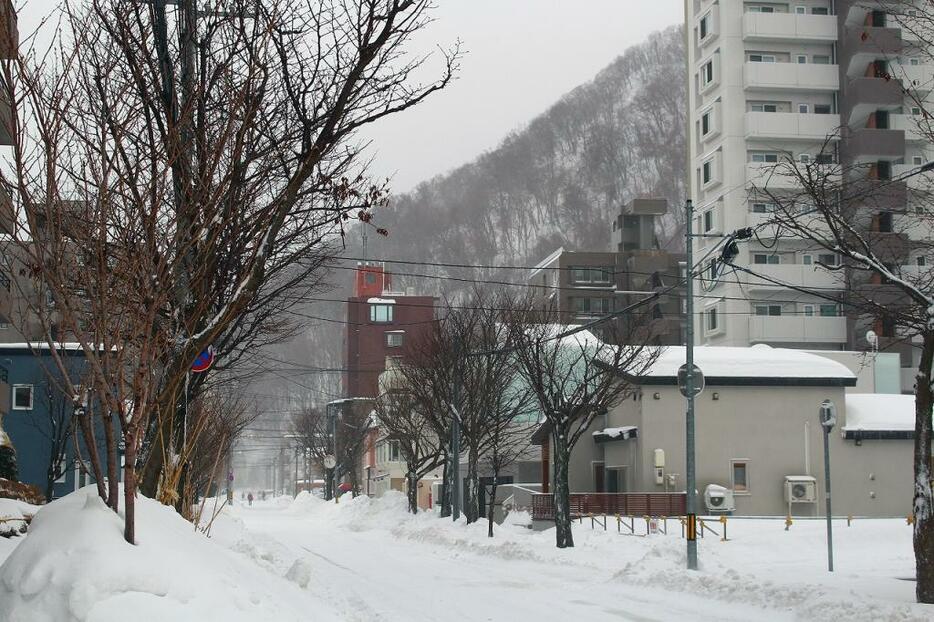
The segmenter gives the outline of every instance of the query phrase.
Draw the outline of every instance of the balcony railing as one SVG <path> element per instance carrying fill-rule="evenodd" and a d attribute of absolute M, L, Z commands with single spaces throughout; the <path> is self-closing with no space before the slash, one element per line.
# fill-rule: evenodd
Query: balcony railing
<path fill-rule="evenodd" d="M 686 514 L 686 494 L 681 493 L 571 493 L 570 498 L 570 516 L 575 517 L 590 515 L 653 516 L 675 517 Z M 553 494 L 539 493 L 532 496 L 532 519 L 537 520 L 553 520 L 554 516 Z"/>
<path fill-rule="evenodd" d="M 749 318 L 749 337 L 751 342 L 766 343 L 843 343 L 847 342 L 846 317 L 783 316 L 754 316 Z"/>
<path fill-rule="evenodd" d="M 744 85 L 746 89 L 808 90 L 813 91 L 836 91 L 839 86 L 839 69 L 837 65 L 782 63 L 749 62 L 744 65 Z"/>
<path fill-rule="evenodd" d="M 777 113 L 761 112 L 747 112 L 746 117 L 746 138 L 803 138 L 822 141 L 829 137 L 834 137 L 840 124 L 839 115 L 823 114 Z"/>
<path fill-rule="evenodd" d="M 784 287 L 778 283 L 817 290 L 840 289 L 845 289 L 845 281 L 843 273 L 830 271 L 819 266 L 799 264 L 771 265 L 764 264 L 750 266 L 754 273 L 761 274 L 762 278 L 750 275 L 748 279 L 750 289 L 780 289 Z"/>
<path fill-rule="evenodd" d="M 837 38 L 837 16 L 801 15 L 790 13 L 767 13 L 745 12 L 743 19 L 743 40 L 799 41 L 834 42 Z"/>

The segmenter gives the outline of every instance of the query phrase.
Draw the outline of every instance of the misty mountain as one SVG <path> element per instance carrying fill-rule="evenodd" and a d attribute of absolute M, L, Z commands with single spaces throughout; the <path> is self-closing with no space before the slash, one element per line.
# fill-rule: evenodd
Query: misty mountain
<path fill-rule="evenodd" d="M 660 225 L 659 240 L 681 246 L 677 234 L 681 224 L 676 209 L 684 200 L 686 86 L 684 76 L 683 28 L 674 27 L 654 34 L 613 61 L 590 82 L 569 92 L 537 118 L 506 136 L 498 147 L 454 170 L 421 183 L 412 192 L 394 196 L 390 207 L 376 214 L 378 224 L 390 230 L 386 238 L 369 233 L 364 250 L 360 227 L 348 233 L 345 257 L 467 264 L 503 264 L 532 265 L 560 246 L 578 250 L 609 250 L 612 220 L 622 204 L 637 196 L 667 197 L 673 212 Z M 314 302 L 301 310 L 311 317 L 331 319 L 312 321 L 293 341 L 272 348 L 271 360 L 280 362 L 255 382 L 259 394 L 280 396 L 270 407 L 284 413 L 303 403 L 326 401 L 340 395 L 340 373 L 315 372 L 315 368 L 340 368 L 346 308 L 340 302 Z M 522 282 L 528 272 L 435 267 L 398 264 L 388 266 L 397 275 L 393 284 L 428 294 L 451 294 L 470 287 L 469 279 Z M 346 260 L 330 275 L 336 289 L 321 297 L 340 300 L 349 296 L 355 260 Z M 408 276 L 404 273 L 428 274 L 441 279 Z"/>

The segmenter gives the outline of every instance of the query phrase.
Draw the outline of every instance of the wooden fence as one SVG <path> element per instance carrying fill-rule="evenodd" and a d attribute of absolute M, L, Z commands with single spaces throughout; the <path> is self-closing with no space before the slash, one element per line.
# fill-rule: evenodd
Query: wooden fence
<path fill-rule="evenodd" d="M 686 514 L 686 492 L 678 493 L 571 493 L 570 498 L 570 513 L 572 517 L 592 515 L 653 516 L 675 517 Z M 554 516 L 553 494 L 540 493 L 532 495 L 532 518 L 536 520 L 552 520 Z"/>

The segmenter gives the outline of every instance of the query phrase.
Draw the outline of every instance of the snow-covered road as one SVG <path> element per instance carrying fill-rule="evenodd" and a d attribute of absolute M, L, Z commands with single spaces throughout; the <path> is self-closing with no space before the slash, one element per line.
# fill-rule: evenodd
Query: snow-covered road
<path fill-rule="evenodd" d="M 454 525 L 428 514 L 413 518 L 404 513 L 403 499 L 359 500 L 337 506 L 307 497 L 287 508 L 285 503 L 233 509 L 237 519 L 221 529 L 218 540 L 230 539 L 238 524 L 237 547 L 277 574 L 290 578 L 313 596 L 331 604 L 339 618 L 350 620 L 656 620 L 931 619 L 934 610 L 911 604 L 913 583 L 901 579 L 911 574 L 910 529 L 899 529 L 898 521 L 865 521 L 840 532 L 837 574 L 823 572 L 822 524 L 803 520 L 786 533 L 780 521 L 733 521 L 730 543 L 710 537 L 701 543 L 702 573 L 682 571 L 683 542 L 677 535 L 644 537 L 622 536 L 583 525 L 576 529 L 577 548 L 557 551 L 551 532 L 536 533 L 514 525 L 503 525 L 492 540 L 485 537 L 485 526 Z"/>

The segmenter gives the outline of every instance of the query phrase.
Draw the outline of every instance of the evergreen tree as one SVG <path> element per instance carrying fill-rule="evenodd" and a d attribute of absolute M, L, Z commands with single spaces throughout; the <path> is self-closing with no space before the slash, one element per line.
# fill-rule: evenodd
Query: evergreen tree
<path fill-rule="evenodd" d="M 18 474 L 15 449 L 10 444 L 0 445 L 0 478 L 6 479 L 17 482 Z"/>

